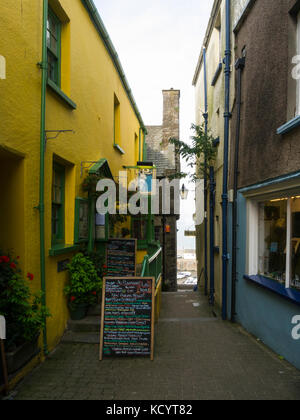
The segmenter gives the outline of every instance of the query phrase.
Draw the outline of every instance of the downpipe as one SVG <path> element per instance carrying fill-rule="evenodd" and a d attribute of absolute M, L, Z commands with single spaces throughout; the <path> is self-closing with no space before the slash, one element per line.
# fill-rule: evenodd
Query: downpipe
<path fill-rule="evenodd" d="M 41 111 L 40 134 L 40 178 L 39 193 L 40 197 L 38 206 L 40 217 L 40 271 L 41 279 L 42 303 L 46 307 L 46 284 L 45 261 L 45 193 L 44 189 L 45 179 L 45 155 L 46 133 L 45 129 L 46 111 L 46 95 L 47 73 L 47 29 L 48 7 L 48 0 L 43 0 L 43 11 L 42 56 L 41 71 L 42 69 L 41 94 Z M 46 319 L 45 320 L 45 326 L 43 329 L 43 339 L 44 355 L 48 354 Z"/>
<path fill-rule="evenodd" d="M 208 178 L 207 173 L 208 171 L 206 155 L 205 158 L 204 173 L 204 213 L 205 217 L 204 222 L 204 230 L 205 230 L 204 234 L 205 238 L 204 239 L 204 266 L 205 288 L 205 296 L 208 296 L 208 217 L 207 219 L 208 211 Z M 206 54 L 206 48 L 203 48 L 204 77 L 204 89 L 205 107 L 205 111 L 203 115 L 205 124 L 205 134 L 209 133 L 208 132 L 208 106 L 207 83 L 207 77 Z"/>
<path fill-rule="evenodd" d="M 215 202 L 215 188 L 216 186 L 214 174 L 214 168 L 212 165 L 209 169 L 210 173 L 210 177 L 209 181 L 210 185 L 210 238 L 210 290 L 209 303 L 213 306 L 215 302 L 215 278 L 214 259 L 215 239 L 214 241 L 215 233 L 214 224 Z"/>
<path fill-rule="evenodd" d="M 232 212 L 232 276 L 231 317 L 231 321 L 235 323 L 236 309 L 236 294 L 237 272 L 237 222 L 238 224 L 237 215 L 237 193 L 238 187 L 239 165 L 239 151 L 240 137 L 241 115 L 241 99 L 242 77 L 242 73 L 245 67 L 245 57 L 243 57 L 238 59 L 235 65 L 235 68 L 237 72 L 237 113 L 236 136 L 234 156 L 234 188 L 233 186 L 234 194 Z"/>
<path fill-rule="evenodd" d="M 230 66 L 231 60 L 231 0 L 226 0 L 226 44 L 224 64 L 225 64 L 225 97 L 224 120 L 224 148 L 223 183 L 222 206 L 222 247 L 223 251 L 222 262 L 222 319 L 227 320 L 227 291 L 228 277 L 227 272 L 229 255 L 228 254 L 228 240 L 227 229 L 228 207 L 228 172 L 229 138 L 229 131 L 231 114 L 230 111 L 230 76 L 231 70 Z"/>

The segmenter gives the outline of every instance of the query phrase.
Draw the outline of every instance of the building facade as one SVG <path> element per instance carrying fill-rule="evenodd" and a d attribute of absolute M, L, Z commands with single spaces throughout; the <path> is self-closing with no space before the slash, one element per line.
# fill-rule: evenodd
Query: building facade
<path fill-rule="evenodd" d="M 246 9 L 234 28 L 235 40 L 236 83 L 239 93 L 233 110 L 232 133 L 232 147 L 230 183 L 233 189 L 236 176 L 237 199 L 236 238 L 236 275 L 233 281 L 233 299 L 232 311 L 236 320 L 281 356 L 300 368 L 300 304 L 299 237 L 300 183 L 299 137 L 300 133 L 299 80 L 297 69 L 300 49 L 300 1 L 277 0 L 270 9 L 268 0 L 249 2 Z M 268 49 L 268 59 L 265 54 Z"/>
<path fill-rule="evenodd" d="M 109 233 L 108 226 L 95 226 L 95 205 L 89 198 L 84 186 L 86 176 L 100 174 L 118 181 L 119 171 L 128 167 L 129 181 L 136 175 L 138 160 L 143 160 L 143 146 L 146 130 L 114 48 L 92 0 L 26 0 L 12 7 L 10 0 L 1 1 L 0 25 L 1 29 L 0 50 L 2 61 L 0 87 L 0 183 L 1 187 L 0 222 L 0 250 L 11 251 L 18 256 L 23 273 L 34 273 L 32 288 L 36 290 L 42 289 L 45 293 L 45 302 L 52 315 L 47 322 L 47 329 L 44 335 L 44 350 L 51 350 L 57 345 L 65 329 L 69 317 L 66 298 L 63 291 L 69 275 L 64 266 L 83 244 L 92 249 L 97 245 L 104 249 Z M 141 263 L 147 251 L 147 243 L 139 252 L 138 258 Z"/>
<path fill-rule="evenodd" d="M 147 159 L 155 165 L 157 178 L 159 180 L 171 178 L 180 172 L 180 158 L 174 146 L 168 141 L 172 138 L 180 139 L 180 90 L 169 89 L 163 91 L 163 124 L 160 126 L 146 126 L 148 134 L 146 139 L 147 151 Z M 177 291 L 177 222 L 180 216 L 175 213 L 174 203 L 176 194 L 178 197 L 179 191 L 171 192 L 171 199 L 170 212 L 167 214 L 160 214 L 155 216 L 155 235 L 157 240 L 162 244 L 163 252 L 164 289 L 170 291 Z"/>

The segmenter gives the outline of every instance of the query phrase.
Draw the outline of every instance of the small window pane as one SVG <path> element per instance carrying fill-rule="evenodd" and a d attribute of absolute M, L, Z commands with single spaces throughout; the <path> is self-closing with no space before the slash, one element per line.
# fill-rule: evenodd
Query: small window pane
<path fill-rule="evenodd" d="M 267 202 L 259 203 L 259 274 L 269 277 L 285 285 L 286 273 L 286 248 L 287 226 L 287 199 L 277 199 Z"/>

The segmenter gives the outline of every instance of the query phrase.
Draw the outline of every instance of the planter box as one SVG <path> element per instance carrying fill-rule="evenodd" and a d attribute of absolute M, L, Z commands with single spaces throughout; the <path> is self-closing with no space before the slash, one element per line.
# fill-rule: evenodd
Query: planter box
<path fill-rule="evenodd" d="M 26 343 L 19 347 L 13 352 L 7 352 L 6 355 L 8 374 L 10 375 L 15 373 L 22 368 L 27 364 L 36 356 L 41 352 L 38 346 L 38 339 L 37 339 L 31 343 Z"/>

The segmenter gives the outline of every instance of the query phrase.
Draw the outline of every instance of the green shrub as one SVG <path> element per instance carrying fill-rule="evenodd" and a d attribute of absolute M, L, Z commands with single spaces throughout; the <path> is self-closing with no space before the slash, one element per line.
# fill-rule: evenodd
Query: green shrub
<path fill-rule="evenodd" d="M 71 262 L 68 266 L 70 276 L 69 281 L 69 285 L 63 290 L 68 298 L 69 304 L 71 308 L 75 308 L 79 304 L 95 305 L 97 303 L 102 287 L 102 280 L 98 277 L 96 268 L 90 258 L 86 257 L 81 253 L 74 256 Z"/>
<path fill-rule="evenodd" d="M 4 316 L 6 320 L 7 348 L 10 350 L 26 342 L 30 342 L 37 338 L 44 327 L 46 322 L 46 318 L 50 316 L 50 312 L 46 307 L 42 305 L 42 292 L 32 293 L 29 283 L 33 280 L 34 276 L 30 273 L 27 274 L 27 279 L 25 280 L 19 267 L 19 259 L 12 258 L 10 254 L 3 254 L 0 250 L 0 314 Z"/>

